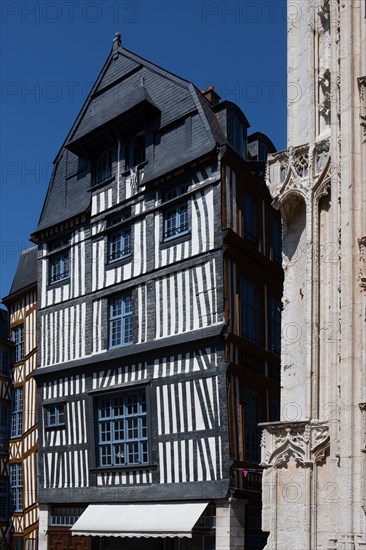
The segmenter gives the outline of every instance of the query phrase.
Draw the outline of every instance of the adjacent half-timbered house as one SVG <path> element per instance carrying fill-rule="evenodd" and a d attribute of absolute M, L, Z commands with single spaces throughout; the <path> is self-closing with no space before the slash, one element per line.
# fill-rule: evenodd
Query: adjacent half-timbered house
<path fill-rule="evenodd" d="M 10 515 L 9 521 L 11 548 L 15 550 L 36 550 L 38 542 L 37 468 L 38 432 L 37 433 L 36 383 L 33 377 L 37 364 L 37 248 L 33 247 L 22 252 L 9 295 L 3 300 L 9 312 L 10 337 L 12 341 L 11 370 L 11 409 L 8 427 L 9 431 L 8 458 L 9 489 L 7 502 Z"/>
<path fill-rule="evenodd" d="M 258 421 L 278 419 L 279 323 L 282 276 L 280 220 L 272 210 L 263 177 L 266 152 L 275 150 L 269 139 L 258 133 L 247 139 L 248 120 L 235 104 L 220 99 L 212 88 L 201 92 L 192 84 L 124 49 L 117 33 L 110 55 L 55 161 L 54 169 L 38 227 L 31 238 L 38 244 L 39 308 L 38 414 L 40 427 L 39 482 L 40 520 L 40 549 L 104 549 L 209 550 L 240 549 L 260 535 L 260 487 Z M 245 504 L 248 499 L 246 525 L 245 530 Z"/>
<path fill-rule="evenodd" d="M 8 337 L 8 315 L 6 309 L 0 309 L 0 549 L 7 548 L 9 541 L 9 492 L 8 447 L 11 399 L 11 362 L 13 347 Z"/>

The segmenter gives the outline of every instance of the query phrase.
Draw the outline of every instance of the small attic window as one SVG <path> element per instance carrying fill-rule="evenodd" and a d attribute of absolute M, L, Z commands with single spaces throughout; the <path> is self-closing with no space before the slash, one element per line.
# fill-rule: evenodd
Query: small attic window
<path fill-rule="evenodd" d="M 228 111 L 227 118 L 227 138 L 234 150 L 242 156 L 244 156 L 244 131 L 242 122 L 239 119 L 232 111 Z"/>
<path fill-rule="evenodd" d="M 145 161 L 146 158 L 145 135 L 143 132 L 136 135 L 132 140 L 130 144 L 129 165 L 132 168 L 141 164 Z"/>
<path fill-rule="evenodd" d="M 112 177 L 112 150 L 108 149 L 102 153 L 97 162 L 95 182 L 97 184 L 104 182 Z"/>

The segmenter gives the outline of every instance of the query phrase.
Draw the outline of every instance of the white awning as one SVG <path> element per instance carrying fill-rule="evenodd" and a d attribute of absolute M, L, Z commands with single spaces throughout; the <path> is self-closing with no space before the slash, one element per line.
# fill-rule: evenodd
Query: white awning
<path fill-rule="evenodd" d="M 189 503 L 155 504 L 90 504 L 71 529 L 72 535 L 119 537 L 192 537 L 191 530 L 207 506 L 208 502 L 200 503 Z"/>

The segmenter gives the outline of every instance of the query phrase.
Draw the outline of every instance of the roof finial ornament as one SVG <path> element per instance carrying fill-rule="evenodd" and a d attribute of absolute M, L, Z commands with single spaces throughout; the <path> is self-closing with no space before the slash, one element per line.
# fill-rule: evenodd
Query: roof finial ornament
<path fill-rule="evenodd" d="M 112 48 L 114 53 L 116 53 L 119 48 L 122 47 L 121 36 L 122 35 L 118 32 L 116 32 L 113 41 L 113 48 Z"/>

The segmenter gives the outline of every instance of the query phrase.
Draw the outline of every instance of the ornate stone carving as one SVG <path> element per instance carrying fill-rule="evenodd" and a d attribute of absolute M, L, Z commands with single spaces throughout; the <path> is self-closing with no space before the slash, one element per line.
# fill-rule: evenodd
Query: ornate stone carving
<path fill-rule="evenodd" d="M 365 143 L 366 139 L 366 76 L 362 76 L 357 79 L 358 83 L 360 98 L 360 123 L 363 128 L 363 140 Z"/>
<path fill-rule="evenodd" d="M 282 467 L 287 465 L 288 462 L 292 457 L 299 466 L 311 466 L 315 463 L 319 463 L 323 462 L 330 444 L 329 431 L 329 426 L 324 423 L 290 422 L 267 425 L 263 433 L 261 445 L 262 449 L 262 461 L 261 465 L 265 467 Z"/>
<path fill-rule="evenodd" d="M 366 236 L 361 237 L 363 238 L 358 239 L 358 243 L 360 252 L 360 260 L 359 279 L 359 283 L 362 290 L 366 292 Z"/>

